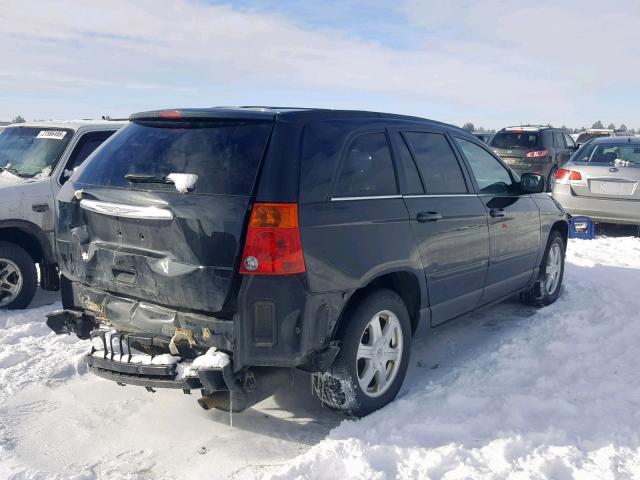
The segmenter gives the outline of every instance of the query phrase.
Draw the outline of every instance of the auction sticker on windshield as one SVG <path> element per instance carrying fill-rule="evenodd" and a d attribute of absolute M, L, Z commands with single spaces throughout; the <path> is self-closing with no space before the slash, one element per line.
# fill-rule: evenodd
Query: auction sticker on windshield
<path fill-rule="evenodd" d="M 61 140 L 66 136 L 67 132 L 63 130 L 43 130 L 38 133 L 38 134 L 36 138 L 41 139 L 52 139 Z"/>

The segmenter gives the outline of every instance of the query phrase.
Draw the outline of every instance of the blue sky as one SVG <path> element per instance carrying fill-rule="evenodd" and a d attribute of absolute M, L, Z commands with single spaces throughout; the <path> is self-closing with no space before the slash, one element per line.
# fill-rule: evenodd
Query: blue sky
<path fill-rule="evenodd" d="M 379 110 L 423 116 L 457 124 L 469 121 L 492 128 L 523 122 L 589 127 L 596 119 L 640 129 L 640 32 L 640 1 L 620 0 L 605 7 L 594 0 L 515 2 L 511 0 L 356 0 L 309 2 L 298 0 L 279 1 L 157 0 L 75 2 L 70 0 L 25 1 L 5 3 L 0 10 L 0 120 L 20 114 L 29 119 L 89 118 L 102 115 L 125 116 L 135 111 L 159 108 L 245 104 L 289 105 Z"/>

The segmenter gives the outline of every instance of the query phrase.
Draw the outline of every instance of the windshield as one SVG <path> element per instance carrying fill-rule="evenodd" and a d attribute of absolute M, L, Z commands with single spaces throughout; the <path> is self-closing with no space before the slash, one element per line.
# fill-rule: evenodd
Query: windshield
<path fill-rule="evenodd" d="M 613 144 L 608 143 L 604 144 L 595 143 L 587 145 L 577 153 L 573 161 L 594 164 L 617 166 L 625 166 L 640 167 L 640 145 L 627 143 Z"/>
<path fill-rule="evenodd" d="M 21 177 L 34 177 L 40 175 L 44 176 L 48 175 L 55 164 L 61 156 L 73 135 L 73 130 L 39 127 L 13 127 L 3 130 L 0 134 L 0 169 L 7 171 Z"/>
<path fill-rule="evenodd" d="M 194 193 L 238 195 L 250 195 L 258 167 L 271 133 L 272 122 L 238 122 L 234 121 L 218 122 L 133 122 L 113 136 L 97 153 L 81 166 L 77 181 L 81 183 L 131 189 L 175 190 L 174 185 L 167 184 L 173 174 L 196 180 Z"/>
<path fill-rule="evenodd" d="M 538 133 L 516 131 L 512 131 L 508 132 L 500 132 L 496 133 L 491 142 L 492 147 L 504 149 L 523 148 L 528 149 L 536 147 L 538 142 Z"/>

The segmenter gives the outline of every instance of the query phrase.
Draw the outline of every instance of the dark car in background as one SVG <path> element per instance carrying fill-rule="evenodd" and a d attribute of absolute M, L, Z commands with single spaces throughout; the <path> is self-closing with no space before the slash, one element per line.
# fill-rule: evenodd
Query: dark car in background
<path fill-rule="evenodd" d="M 473 132 L 472 134 L 477 138 L 483 142 L 487 144 L 489 144 L 494 136 L 495 135 L 494 133 L 480 132 Z"/>
<path fill-rule="evenodd" d="M 614 130 L 610 129 L 589 129 L 580 133 L 576 139 L 575 143 L 579 147 L 583 145 L 593 139 L 598 138 L 614 137 L 616 134 Z"/>
<path fill-rule="evenodd" d="M 520 180 L 487 146 L 465 131 L 433 120 L 370 112 L 255 107 L 171 110 L 140 113 L 73 175 L 58 196 L 60 212 L 57 233 L 64 310 L 51 313 L 46 323 L 57 333 L 74 333 L 95 343 L 85 360 L 94 373 L 122 384 L 202 391 L 201 406 L 241 412 L 290 382 L 293 367 L 312 373 L 314 389 L 325 404 L 349 415 L 364 416 L 393 400 L 401 387 L 409 362 L 413 332 L 420 326 L 427 329 L 520 292 L 524 301 L 541 307 L 554 302 L 560 293 L 568 228 L 565 212 L 545 193 L 543 176 L 525 173 Z"/>
<path fill-rule="evenodd" d="M 504 160 L 506 164 L 519 174 L 530 172 L 541 174 L 547 178 L 547 191 L 551 191 L 557 170 L 566 162 L 577 148 L 573 140 L 565 130 L 551 127 L 526 125 L 504 128 L 497 132 L 489 144 L 494 152 Z"/>
<path fill-rule="evenodd" d="M 605 137 L 591 140 L 577 151 L 563 168 L 558 171 L 552 195 L 571 215 L 588 216 L 597 221 L 605 223 L 640 225 L 640 137 Z"/>

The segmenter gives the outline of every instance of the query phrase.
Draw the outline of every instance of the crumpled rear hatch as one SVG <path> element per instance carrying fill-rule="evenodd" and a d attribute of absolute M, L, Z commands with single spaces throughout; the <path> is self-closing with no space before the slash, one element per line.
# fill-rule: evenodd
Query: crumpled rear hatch
<path fill-rule="evenodd" d="M 90 158 L 64 187 L 59 196 L 59 217 L 57 237 L 61 271 L 68 278 L 117 295 L 180 309 L 213 313 L 222 311 L 231 288 L 241 247 L 243 228 L 257 175 L 273 126 L 273 118 L 191 118 L 185 114 L 178 118 L 138 118 L 119 132 Z"/>

